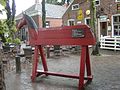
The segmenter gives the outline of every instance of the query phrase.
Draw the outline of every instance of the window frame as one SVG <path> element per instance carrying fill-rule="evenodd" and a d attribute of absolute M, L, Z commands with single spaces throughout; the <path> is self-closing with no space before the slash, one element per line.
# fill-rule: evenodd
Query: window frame
<path fill-rule="evenodd" d="M 78 10 L 80 6 L 78 5 L 80 4 L 73 4 L 72 6 L 72 10 Z M 78 8 L 74 8 L 74 6 L 78 6 Z"/>
<path fill-rule="evenodd" d="M 90 17 L 86 17 L 85 20 L 85 24 L 89 26 L 91 25 L 88 25 L 87 20 L 91 20 L 91 18 Z"/>
<path fill-rule="evenodd" d="M 112 30 L 112 36 L 119 37 L 120 37 L 120 14 L 118 15 L 116 15 L 112 16 L 113 23 L 111 24 L 113 25 L 112 28 L 113 32 Z"/>
<path fill-rule="evenodd" d="M 95 0 L 95 6 L 99 6 L 100 4 L 100 0 Z M 99 4 L 96 4 L 96 1 L 99 1 Z"/>
<path fill-rule="evenodd" d="M 70 21 L 74 23 L 75 26 L 75 19 L 68 19 L 67 24 L 68 26 L 72 26 L 74 25 L 70 25 Z"/>
<path fill-rule="evenodd" d="M 50 26 L 50 21 L 46 21 L 46 28 L 49 28 Z"/>

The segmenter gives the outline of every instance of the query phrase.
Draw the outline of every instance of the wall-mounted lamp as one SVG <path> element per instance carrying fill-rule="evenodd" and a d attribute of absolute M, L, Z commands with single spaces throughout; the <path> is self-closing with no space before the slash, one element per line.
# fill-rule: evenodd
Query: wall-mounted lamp
<path fill-rule="evenodd" d="M 111 19 L 107 18 L 107 21 L 110 22 L 110 20 Z"/>

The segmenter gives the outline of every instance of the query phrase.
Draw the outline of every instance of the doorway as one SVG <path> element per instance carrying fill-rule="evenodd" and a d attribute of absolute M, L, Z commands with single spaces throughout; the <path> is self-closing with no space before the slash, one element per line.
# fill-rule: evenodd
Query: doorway
<path fill-rule="evenodd" d="M 107 22 L 100 22 L 100 35 L 107 36 Z"/>

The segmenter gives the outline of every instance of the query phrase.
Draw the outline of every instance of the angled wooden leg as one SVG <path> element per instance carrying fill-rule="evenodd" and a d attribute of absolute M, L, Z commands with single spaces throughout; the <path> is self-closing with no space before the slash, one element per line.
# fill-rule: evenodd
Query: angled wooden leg
<path fill-rule="evenodd" d="M 84 88 L 84 81 L 85 69 L 86 55 L 86 46 L 82 46 L 81 55 L 80 63 L 80 67 L 79 80 L 79 85 L 78 90 L 83 90 Z"/>
<path fill-rule="evenodd" d="M 33 65 L 32 68 L 32 75 L 31 78 L 33 82 L 36 77 L 37 73 L 38 61 L 38 46 L 35 46 L 34 55 Z"/>
<path fill-rule="evenodd" d="M 48 69 L 46 60 L 43 49 L 41 45 L 39 45 L 39 49 L 41 57 L 44 70 L 44 71 L 48 71 Z"/>
<path fill-rule="evenodd" d="M 91 70 L 90 59 L 88 46 L 85 48 L 87 48 L 86 51 L 86 68 L 88 80 L 89 81 L 93 80 L 92 79 Z"/>

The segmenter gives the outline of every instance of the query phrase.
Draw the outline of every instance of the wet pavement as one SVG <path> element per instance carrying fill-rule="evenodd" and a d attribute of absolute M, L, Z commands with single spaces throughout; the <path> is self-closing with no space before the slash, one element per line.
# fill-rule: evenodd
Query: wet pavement
<path fill-rule="evenodd" d="M 51 76 L 43 77 L 38 77 L 35 82 L 31 82 L 31 77 L 30 79 L 31 73 L 31 69 L 32 65 L 29 63 L 22 63 L 22 69 L 21 74 L 16 74 L 16 72 L 14 68 L 12 71 L 6 72 L 5 76 L 6 82 L 6 89 L 9 90 L 77 90 L 78 86 L 78 79 L 72 79 L 68 78 Z M 92 83 L 85 87 L 85 90 L 120 90 L 120 55 L 120 51 L 116 51 L 100 50 L 101 56 L 91 56 L 91 61 L 92 69 L 93 79 Z M 80 57 L 79 54 L 72 54 L 68 53 L 70 54 L 65 54 L 62 56 L 56 57 L 52 57 L 46 60 L 49 68 L 49 71 L 62 72 L 68 74 L 79 74 L 79 61 Z M 40 64 L 39 66 L 40 70 L 42 68 Z M 41 63 L 40 61 L 39 63 Z"/>

